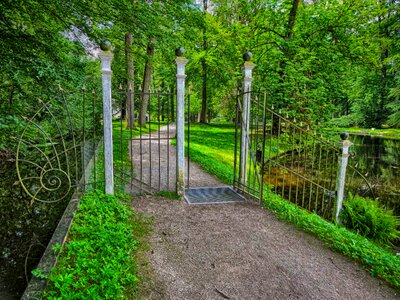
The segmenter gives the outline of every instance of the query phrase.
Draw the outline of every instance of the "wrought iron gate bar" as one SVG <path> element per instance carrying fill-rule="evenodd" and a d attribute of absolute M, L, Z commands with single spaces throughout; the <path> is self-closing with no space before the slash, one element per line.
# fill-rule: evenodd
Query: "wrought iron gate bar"
<path fill-rule="evenodd" d="M 252 191 L 256 193 L 260 192 L 259 191 L 259 190 L 245 184 L 238 182 L 237 184 L 236 182 L 236 187 L 242 187 L 246 189 L 247 190 Z"/>
<path fill-rule="evenodd" d="M 250 124 L 248 132 L 241 132 L 247 130 L 239 124 L 243 121 L 241 115 L 243 111 L 240 95 L 236 95 L 236 114 L 234 155 L 234 186 L 239 192 L 250 193 L 260 201 L 263 199 L 265 191 L 263 187 L 267 184 L 276 193 L 287 199 L 312 211 L 318 212 L 329 219 L 333 205 L 338 155 L 340 151 L 333 143 L 317 135 L 306 126 L 301 125 L 298 121 L 282 117 L 282 110 L 276 111 L 266 93 L 258 94 L 254 92 L 251 101 L 253 106 L 250 110 Z M 246 175 L 246 182 L 239 182 L 243 176 L 238 160 L 242 155 L 242 151 L 238 144 L 244 145 L 240 140 L 243 135 L 248 145 Z"/>
<path fill-rule="evenodd" d="M 317 187 L 330 192 L 334 192 L 334 190 L 332 190 L 321 185 L 302 175 L 301 174 L 294 171 L 290 168 L 287 168 L 287 167 L 283 165 L 278 164 L 276 165 L 283 169 L 289 172 L 297 177 L 305 180 Z"/>
<path fill-rule="evenodd" d="M 186 188 L 190 188 L 190 123 L 191 111 L 190 104 L 191 90 L 190 85 L 188 89 L 187 100 L 187 107 L 188 105 L 187 112 L 188 110 L 187 115 L 187 181 Z"/>
<path fill-rule="evenodd" d="M 153 171 L 152 164 L 152 154 L 151 147 L 152 143 L 150 141 L 149 144 L 149 161 L 150 165 L 149 168 L 150 174 L 149 179 L 150 183 L 149 184 L 150 188 L 150 192 L 152 192 L 152 175 Z M 150 136 L 152 131 L 151 128 L 151 104 L 150 106 L 151 99 L 149 99 L 148 107 L 149 121 L 149 128 Z M 144 93 L 149 95 L 151 94 L 149 93 Z"/>
<path fill-rule="evenodd" d="M 175 127 L 170 125 L 173 121 L 172 114 L 171 101 L 174 101 L 174 94 L 157 89 L 150 92 L 144 92 L 140 90 L 136 93 L 133 93 L 134 108 L 133 113 L 137 122 L 136 128 L 126 128 L 119 126 L 120 133 L 113 139 L 118 143 L 128 145 L 129 161 L 125 159 L 120 166 L 124 171 L 118 172 L 120 177 L 127 177 L 126 183 L 130 184 L 126 191 L 135 194 L 144 194 L 162 191 L 169 191 L 173 190 L 170 176 L 175 177 L 171 172 L 170 164 L 172 163 L 169 154 L 172 150 L 169 145 L 171 140 L 175 139 Z M 147 107 L 141 112 L 140 101 L 144 96 L 148 97 Z M 145 127 L 141 126 L 139 118 L 142 114 L 145 119 Z M 119 112 L 122 112 L 124 107 L 123 100 L 120 104 Z M 121 134 L 125 130 L 129 130 L 129 134 Z M 120 95 L 125 96 L 127 92 L 123 91 Z M 119 120 L 120 124 L 124 124 L 123 120 Z M 128 175 L 128 167 L 131 173 Z"/>
<path fill-rule="evenodd" d="M 158 164 L 159 162 L 158 170 L 159 168 L 158 176 L 159 174 L 158 181 L 159 185 L 158 186 L 158 190 L 161 191 L 161 157 L 160 138 L 160 128 L 161 130 L 160 122 L 160 118 L 159 114 L 161 113 L 160 98 L 160 89 L 159 87 L 157 96 L 158 114 L 157 118 L 158 122 L 158 131 L 157 129 L 158 135 Z M 150 136 L 151 138 L 151 133 Z"/>
<path fill-rule="evenodd" d="M 239 99 L 238 100 L 239 95 L 239 91 L 238 90 L 235 96 L 235 107 L 236 111 L 235 120 L 235 133 L 234 152 L 234 165 L 233 184 L 234 188 L 237 183 L 237 171 L 236 173 L 237 167 L 237 151 L 238 131 L 238 127 L 240 122 L 239 105 L 238 103 Z M 239 167 L 239 171 L 240 173 L 240 169 Z"/>
<path fill-rule="evenodd" d="M 134 138 L 130 139 L 131 138 L 122 138 L 122 140 L 143 141 L 149 141 L 153 140 L 157 141 L 166 140 L 173 140 L 176 138 L 174 137 L 161 137 L 159 138 L 141 138 L 143 139 L 138 138 Z"/>
<path fill-rule="evenodd" d="M 87 129 L 87 125 L 91 122 L 87 122 L 86 111 L 94 101 L 88 103 L 85 86 L 74 91 L 72 95 L 66 94 L 61 88 L 58 95 L 47 103 L 39 100 L 40 107 L 31 118 L 23 118 L 26 123 L 18 142 L 16 160 L 17 175 L 22 188 L 31 199 L 31 206 L 36 201 L 46 203 L 53 203 L 67 201 L 74 191 L 84 191 L 95 183 L 86 172 L 87 166 L 95 157 L 92 153 L 93 159 L 89 159 L 86 152 L 87 144 L 87 136 L 91 131 Z M 73 94 L 74 110 L 70 109 L 68 100 Z M 91 152 L 96 150 L 94 139 Z"/>
<path fill-rule="evenodd" d="M 82 112 L 82 118 L 83 126 L 82 130 L 83 136 L 83 144 L 85 148 L 86 142 L 86 86 L 84 83 L 81 89 L 82 93 L 82 103 L 83 107 Z M 83 179 L 83 191 L 86 191 L 86 179 L 85 172 L 86 164 L 85 155 L 82 155 L 82 174 L 84 174 Z"/>
<path fill-rule="evenodd" d="M 97 149 L 95 148 L 96 134 L 96 127 L 95 129 L 96 122 L 95 103 L 95 89 L 92 89 L 92 94 L 91 99 L 92 105 L 92 137 L 93 145 L 92 143 L 93 149 Z M 93 178 L 94 176 L 93 185 L 94 189 L 98 188 L 97 187 L 97 179 L 96 160 L 96 155 L 94 155 L 93 158 L 94 165 L 95 167 L 93 169 Z"/>

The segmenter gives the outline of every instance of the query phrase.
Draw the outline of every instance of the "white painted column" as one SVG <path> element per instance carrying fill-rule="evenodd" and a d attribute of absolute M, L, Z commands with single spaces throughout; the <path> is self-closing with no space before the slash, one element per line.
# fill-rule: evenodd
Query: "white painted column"
<path fill-rule="evenodd" d="M 349 153 L 349 149 L 352 144 L 348 139 L 349 135 L 346 131 L 340 135 L 342 140 L 339 144 L 342 151 L 342 155 L 338 159 L 338 171 L 336 181 L 336 197 L 334 213 L 334 218 L 336 222 L 340 223 L 339 216 L 340 212 L 342 208 L 344 198 L 345 186 L 346 172 L 348 161 Z"/>
<path fill-rule="evenodd" d="M 113 163 L 113 148 L 112 125 L 112 108 L 111 101 L 112 97 L 111 90 L 111 76 L 112 72 L 111 67 L 111 63 L 113 56 L 111 52 L 111 44 L 107 41 L 101 42 L 101 47 L 102 51 L 99 55 L 101 62 L 102 83 L 103 105 L 103 119 L 104 141 L 104 161 L 105 183 L 105 194 L 114 194 L 114 186 Z"/>
<path fill-rule="evenodd" d="M 241 144 L 240 167 L 240 175 L 239 179 L 240 183 L 245 185 L 247 180 L 247 171 L 246 173 L 247 165 L 247 161 L 249 150 L 249 133 L 250 117 L 251 95 L 252 72 L 255 66 L 254 62 L 251 62 L 252 56 L 251 52 L 247 52 L 242 56 L 245 61 L 242 66 L 243 76 L 243 96 L 242 115 L 241 138 Z"/>
<path fill-rule="evenodd" d="M 184 195 L 185 180 L 184 167 L 184 110 L 185 86 L 185 67 L 188 62 L 188 60 L 183 56 L 186 50 L 181 47 L 175 50 L 177 57 L 175 61 L 177 67 L 176 71 L 177 85 L 176 92 L 177 90 L 176 117 L 176 140 L 177 138 L 176 147 L 176 191 L 182 198 Z"/>

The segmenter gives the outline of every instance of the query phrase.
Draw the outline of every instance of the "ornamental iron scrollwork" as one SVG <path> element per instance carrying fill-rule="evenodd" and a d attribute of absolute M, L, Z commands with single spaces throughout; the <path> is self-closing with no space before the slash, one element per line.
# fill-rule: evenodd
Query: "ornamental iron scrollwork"
<path fill-rule="evenodd" d="M 63 94 L 61 101 L 56 101 L 52 103 L 47 103 L 41 102 L 41 108 L 29 119 L 25 118 L 26 125 L 19 139 L 17 148 L 16 161 L 16 166 L 18 178 L 22 188 L 31 197 L 31 202 L 36 201 L 47 203 L 52 203 L 60 201 L 66 198 L 77 185 L 80 171 L 79 170 L 78 152 L 74 129 L 71 114 L 66 99 Z"/>

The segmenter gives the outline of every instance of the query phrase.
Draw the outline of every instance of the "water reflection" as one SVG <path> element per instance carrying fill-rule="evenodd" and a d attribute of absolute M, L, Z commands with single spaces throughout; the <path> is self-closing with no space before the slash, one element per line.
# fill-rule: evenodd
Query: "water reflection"
<path fill-rule="evenodd" d="M 399 150 L 400 144 L 400 140 L 388 139 L 389 138 L 353 135 L 349 138 L 353 143 L 351 150 L 354 155 L 350 158 L 349 163 L 360 171 L 368 180 L 373 187 L 377 198 L 382 203 L 388 208 L 394 210 L 395 214 L 400 216 L 400 183 L 399 179 L 400 171 L 400 154 Z M 359 189 L 364 189 L 362 185 Z M 349 180 L 352 179 L 350 174 Z"/>
<path fill-rule="evenodd" d="M 286 199 L 329 220 L 332 216 L 335 198 L 336 181 L 338 166 L 339 145 L 333 148 L 317 143 L 303 143 L 301 151 L 286 151 L 279 155 L 266 159 L 265 164 L 264 181 L 273 192 L 279 194 Z M 388 209 L 392 209 L 395 215 L 400 216 L 400 153 L 398 149 L 400 145 L 400 140 L 387 139 L 378 137 L 362 136 L 353 136 L 349 139 L 354 143 L 349 150 L 354 154 L 350 156 L 347 170 L 345 191 L 349 193 L 377 199 Z"/>

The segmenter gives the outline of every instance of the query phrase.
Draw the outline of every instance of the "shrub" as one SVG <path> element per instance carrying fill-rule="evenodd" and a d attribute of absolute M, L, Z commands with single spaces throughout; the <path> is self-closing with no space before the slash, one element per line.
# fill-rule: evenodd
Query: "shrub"
<path fill-rule="evenodd" d="M 340 215 L 343 225 L 349 229 L 356 232 L 381 244 L 387 245 L 392 243 L 392 242 L 400 237 L 400 231 L 397 229 L 400 224 L 400 220 L 398 217 L 394 216 L 392 210 L 386 210 L 380 206 L 380 204 L 376 201 L 356 195 L 355 197 L 350 195 L 349 199 L 345 201 Z"/>
<path fill-rule="evenodd" d="M 50 276 L 47 290 L 43 299 L 116 299 L 133 298 L 137 285 L 136 268 L 134 260 L 134 254 L 137 248 L 137 241 L 135 237 L 138 230 L 138 224 L 134 224 L 132 220 L 134 213 L 129 206 L 123 203 L 123 196 L 116 196 L 106 195 L 99 191 L 95 191 L 87 194 L 83 197 L 71 228 L 68 241 L 61 251 L 60 257 Z"/>
<path fill-rule="evenodd" d="M 345 115 L 338 118 L 334 118 L 328 121 L 325 125 L 328 127 L 351 127 L 360 125 L 363 121 L 361 117 L 356 114 L 348 114 L 350 115 Z"/>

